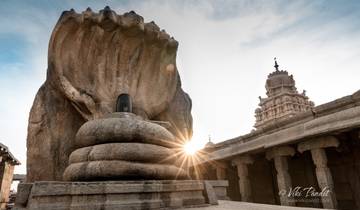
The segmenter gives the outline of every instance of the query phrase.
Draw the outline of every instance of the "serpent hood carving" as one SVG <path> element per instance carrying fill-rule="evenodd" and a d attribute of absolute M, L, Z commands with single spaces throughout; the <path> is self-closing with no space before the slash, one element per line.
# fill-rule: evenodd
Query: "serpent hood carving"
<path fill-rule="evenodd" d="M 133 112 L 146 120 L 168 121 L 171 126 L 167 129 L 176 137 L 177 141 L 183 141 L 192 137 L 191 99 L 181 88 L 181 83 L 176 64 L 176 57 L 178 42 L 157 26 L 154 22 L 144 23 L 143 18 L 132 11 L 119 16 L 107 6 L 98 13 L 94 13 L 90 8 L 80 14 L 72 10 L 63 12 L 52 33 L 49 45 L 47 79 L 38 92 L 30 113 L 27 142 L 28 151 L 27 168 L 27 181 L 61 180 L 63 171 L 68 163 L 68 156 L 76 147 L 73 141 L 76 133 L 80 126 L 89 120 L 97 119 L 115 111 L 116 100 L 119 95 L 125 93 L 130 95 L 133 100 Z"/>

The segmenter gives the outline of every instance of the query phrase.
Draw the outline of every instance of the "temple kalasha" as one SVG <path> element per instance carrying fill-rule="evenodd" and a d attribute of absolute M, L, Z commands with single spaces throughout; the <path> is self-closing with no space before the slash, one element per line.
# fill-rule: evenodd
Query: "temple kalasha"
<path fill-rule="evenodd" d="M 228 197 L 233 200 L 267 204 L 273 204 L 289 206 L 310 207 L 333 209 L 360 209 L 360 166 L 359 162 L 360 146 L 360 91 L 327 103 L 316 106 L 306 95 L 305 91 L 299 93 L 295 85 L 294 76 L 283 70 L 279 70 L 279 65 L 275 59 L 275 71 L 269 74 L 265 84 L 267 98 L 260 98 L 259 108 L 255 110 L 256 122 L 254 126 L 256 129 L 247 134 L 215 144 L 211 142 L 200 152 L 202 158 L 198 164 L 191 168 L 192 177 L 199 179 L 224 180 L 229 181 Z"/>

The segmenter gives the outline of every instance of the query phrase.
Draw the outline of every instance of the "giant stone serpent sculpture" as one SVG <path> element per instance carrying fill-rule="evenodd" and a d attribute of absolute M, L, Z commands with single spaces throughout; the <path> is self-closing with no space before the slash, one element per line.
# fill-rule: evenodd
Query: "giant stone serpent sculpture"
<path fill-rule="evenodd" d="M 192 136 L 191 98 L 182 90 L 179 74 L 176 65 L 176 55 L 178 42 L 157 26 L 154 22 L 144 23 L 143 18 L 132 11 L 119 16 L 107 6 L 97 14 L 89 8 L 80 14 L 72 10 L 63 12 L 52 33 L 49 45 L 47 77 L 45 82 L 38 91 L 30 113 L 27 140 L 27 181 L 85 180 L 138 178 L 165 179 L 186 178 L 186 174 L 171 156 L 174 149 Z M 132 112 L 116 112 L 117 97 L 125 94 L 131 98 Z M 167 121 L 169 126 L 163 126 L 159 121 Z"/>

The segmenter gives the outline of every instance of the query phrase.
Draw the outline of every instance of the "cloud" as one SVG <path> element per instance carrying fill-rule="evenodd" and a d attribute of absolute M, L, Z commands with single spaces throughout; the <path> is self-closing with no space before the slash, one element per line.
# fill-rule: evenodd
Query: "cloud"
<path fill-rule="evenodd" d="M 323 103 L 350 94 L 358 89 L 360 44 L 358 3 L 354 1 L 345 4 L 334 1 L 213 1 L 75 1 L 64 1 L 56 1 L 35 3 L 35 1 L 6 1 L 0 9 L 0 35 L 10 34 L 23 41 L 19 43 L 20 57 L 6 63 L 0 63 L 0 92 L 3 103 L 0 104 L 0 140 L 7 145 L 21 161 L 25 163 L 26 151 L 26 133 L 28 113 L 37 90 L 45 79 L 47 63 L 47 47 L 51 32 L 62 10 L 73 8 L 79 12 L 89 6 L 94 10 L 98 10 L 109 4 L 117 13 L 133 10 L 143 16 L 146 22 L 153 20 L 179 41 L 177 63 L 182 79 L 183 88 L 189 93 L 193 100 L 194 140 L 204 145 L 210 133 L 215 142 L 250 132 L 254 123 L 254 111 L 258 103 L 258 95 L 265 95 L 265 82 L 267 74 L 273 71 L 273 57 L 278 57 L 280 66 L 293 74 L 299 90 L 306 89 L 309 96 L 317 104 Z M 25 164 L 17 169 L 17 172 L 25 172 Z"/>

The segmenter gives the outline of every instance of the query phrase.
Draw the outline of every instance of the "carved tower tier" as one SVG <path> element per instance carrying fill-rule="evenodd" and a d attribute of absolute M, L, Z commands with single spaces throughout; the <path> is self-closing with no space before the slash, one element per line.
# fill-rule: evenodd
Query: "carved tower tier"
<path fill-rule="evenodd" d="M 259 97 L 260 101 L 259 105 L 260 107 L 255 110 L 256 123 L 255 123 L 254 127 L 257 128 L 263 127 L 277 120 L 279 120 L 292 117 L 298 113 L 310 110 L 315 104 L 311 101 L 310 101 L 306 94 L 305 90 L 301 93 L 298 92 L 295 85 L 295 81 L 293 75 L 289 75 L 287 71 L 283 70 L 279 70 L 279 66 L 275 58 L 275 71 L 269 74 L 265 85 L 267 98 L 263 98 Z"/>

